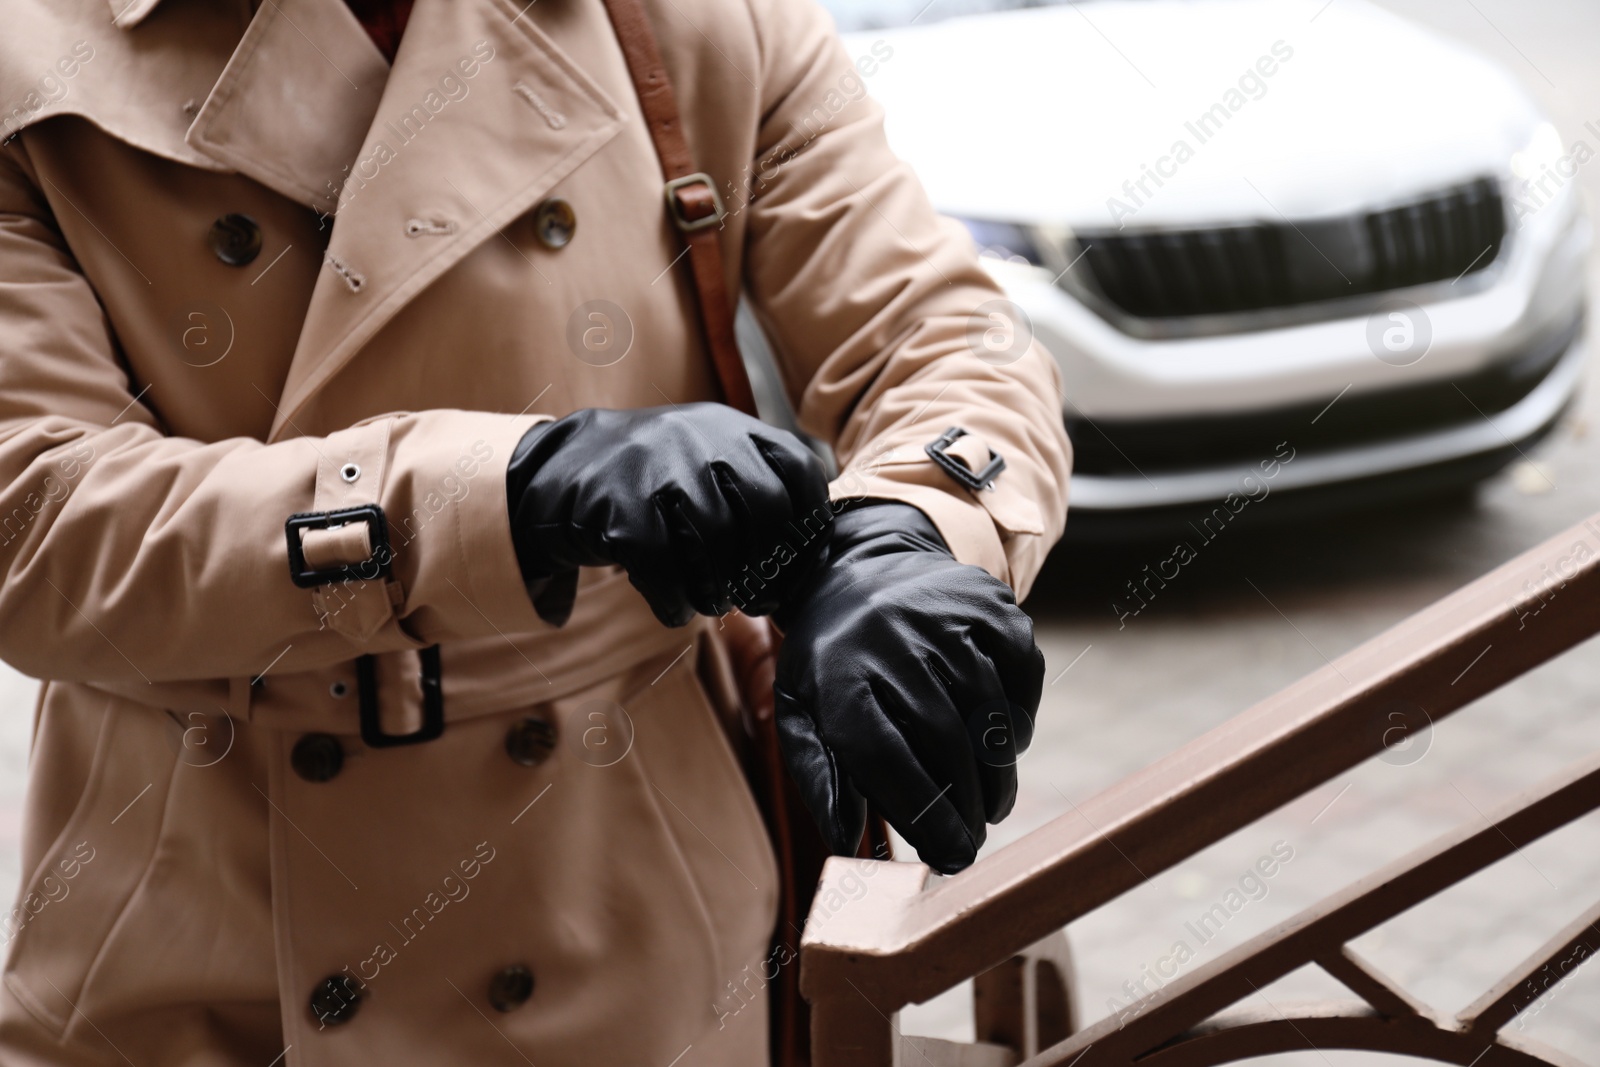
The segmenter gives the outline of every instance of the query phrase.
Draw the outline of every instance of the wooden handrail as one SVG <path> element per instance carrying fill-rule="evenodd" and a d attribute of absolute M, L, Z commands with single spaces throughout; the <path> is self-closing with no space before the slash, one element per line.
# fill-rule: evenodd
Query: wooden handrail
<path fill-rule="evenodd" d="M 1600 754 L 1591 754 L 1583 761 L 1463 826 L 1360 878 L 1291 921 L 1269 930 L 1164 985 L 1158 1002 L 1148 1004 L 1133 1027 L 1124 1018 L 1108 1017 L 1040 1056 L 1039 1067 L 1065 1067 L 1084 1052 L 1083 1067 L 1096 1067 L 1133 1058 L 1149 1031 L 1191 1027 L 1315 958 L 1320 963 L 1328 946 L 1343 945 L 1487 865 L 1505 857 L 1592 809 L 1600 790 Z M 1349 986 L 1390 1001 L 1389 1014 L 1398 1018 L 1431 1014 L 1409 1001 L 1346 947 L 1323 968 Z M 1490 1004 L 1501 1012 L 1486 1035 L 1475 1014 L 1448 1029 L 1475 1038 L 1480 1048 L 1514 1014 L 1498 1002 L 1514 999 L 1526 977 L 1537 968 L 1528 963 Z M 1587 923 L 1567 931 L 1541 949 L 1540 965 L 1587 932 Z"/>
<path fill-rule="evenodd" d="M 817 1067 L 885 1067 L 893 1061 L 889 1017 L 902 1006 L 927 999 L 1006 960 L 1031 944 L 1383 750 L 1395 713 L 1437 721 L 1600 631 L 1600 522 L 1600 515 L 1567 530 L 1428 607 L 1180 749 L 952 878 L 932 881 L 920 865 L 830 859 L 802 943 L 801 987 L 813 1006 L 813 1058 Z"/>

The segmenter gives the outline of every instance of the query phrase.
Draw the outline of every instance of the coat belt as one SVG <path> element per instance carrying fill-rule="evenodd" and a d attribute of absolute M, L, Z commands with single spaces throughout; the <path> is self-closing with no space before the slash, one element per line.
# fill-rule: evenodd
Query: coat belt
<path fill-rule="evenodd" d="M 698 618 L 688 626 L 671 630 L 661 625 L 620 571 L 600 574 L 580 588 L 578 609 L 566 627 L 534 633 L 487 637 L 440 646 L 439 658 L 445 723 L 542 705 L 578 693 L 673 649 L 689 650 L 710 621 Z M 184 714 L 226 715 L 267 729 L 358 735 L 360 692 L 355 659 L 323 669 L 288 673 L 270 671 L 254 684 L 249 678 L 143 683 L 89 683 L 92 688 L 151 707 Z M 410 734 L 421 724 L 423 702 L 418 652 L 396 652 L 374 656 L 378 703 L 385 733 Z"/>

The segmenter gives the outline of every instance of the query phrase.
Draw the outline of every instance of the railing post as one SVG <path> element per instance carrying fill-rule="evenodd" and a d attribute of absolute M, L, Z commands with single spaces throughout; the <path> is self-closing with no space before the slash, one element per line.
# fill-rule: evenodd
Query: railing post
<path fill-rule="evenodd" d="M 1075 973 L 1065 933 L 1059 930 L 974 979 L 974 1021 L 977 1042 L 1015 1049 L 1020 1061 L 1069 1037 L 1077 1028 L 1074 1001 Z"/>
<path fill-rule="evenodd" d="M 830 857 L 825 864 L 802 938 L 801 989 L 811 1006 L 812 1067 L 892 1067 L 896 1064 L 894 1015 L 902 1003 L 880 1003 L 876 988 L 851 978 L 861 957 L 872 955 L 892 955 L 901 944 L 900 933 L 907 907 L 927 886 L 930 870 L 922 864 Z"/>
<path fill-rule="evenodd" d="M 813 1067 L 894 1067 L 894 1033 L 890 1018 L 863 997 L 846 987 L 842 994 L 836 989 L 811 1003 L 811 1047 Z"/>

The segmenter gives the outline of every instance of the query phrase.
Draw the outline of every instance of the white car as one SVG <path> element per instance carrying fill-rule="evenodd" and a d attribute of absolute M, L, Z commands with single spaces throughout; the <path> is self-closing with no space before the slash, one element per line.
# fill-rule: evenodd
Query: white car
<path fill-rule="evenodd" d="M 1019 0 L 829 0 L 866 89 L 885 106 L 891 145 L 914 166 L 939 210 L 966 223 L 1017 308 L 999 327 L 1033 332 L 1061 362 L 1064 417 L 1077 452 L 1070 494 L 1074 525 L 1122 530 L 1139 521 L 1236 511 L 1272 492 L 1320 505 L 1475 481 L 1500 468 L 1551 430 L 1573 397 L 1581 373 L 1585 262 L 1591 235 L 1573 178 L 1593 153 L 1582 140 L 1567 148 L 1529 94 L 1500 67 L 1362 0 L 1095 0 L 1072 4 Z"/>

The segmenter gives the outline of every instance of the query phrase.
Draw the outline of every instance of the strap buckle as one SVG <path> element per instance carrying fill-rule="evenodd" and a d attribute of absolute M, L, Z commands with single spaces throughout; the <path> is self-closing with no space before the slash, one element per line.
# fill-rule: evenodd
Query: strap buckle
<path fill-rule="evenodd" d="M 291 581 L 299 588 L 310 588 L 342 581 L 360 581 L 389 576 L 393 555 L 388 536 L 386 517 L 380 505 L 372 504 L 344 509 L 290 515 L 285 525 Z M 367 559 L 351 564 L 342 564 L 322 569 L 308 567 L 299 531 L 339 527 L 356 522 L 366 522 L 371 553 Z"/>
<path fill-rule="evenodd" d="M 419 729 L 409 734 L 385 734 L 381 723 L 374 655 L 361 655 L 356 661 L 359 696 L 359 721 L 362 740 L 370 748 L 388 748 L 427 742 L 441 737 L 444 729 L 444 718 L 440 647 L 436 644 L 420 650 L 423 722 Z"/>
<path fill-rule="evenodd" d="M 687 233 L 718 225 L 726 215 L 724 203 L 711 176 L 704 172 L 697 172 L 665 182 L 664 192 L 670 215 L 680 231 Z"/>
<path fill-rule="evenodd" d="M 992 488 L 993 483 L 1006 466 L 1004 458 L 997 454 L 992 454 L 992 460 L 980 471 L 974 472 L 960 459 L 949 454 L 947 450 L 956 440 L 968 434 L 963 427 L 953 426 L 933 442 L 927 445 L 925 450 L 929 457 L 953 478 L 971 491 L 976 492 Z"/>

